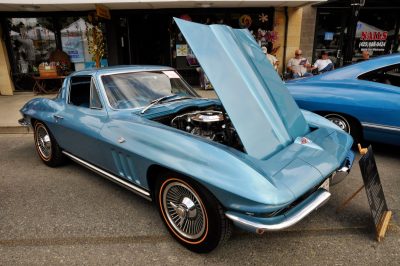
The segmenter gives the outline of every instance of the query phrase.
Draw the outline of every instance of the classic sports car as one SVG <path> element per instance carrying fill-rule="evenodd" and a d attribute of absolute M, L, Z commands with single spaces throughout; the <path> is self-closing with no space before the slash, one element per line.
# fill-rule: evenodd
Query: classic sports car
<path fill-rule="evenodd" d="M 52 167 L 62 164 L 67 157 L 146 198 L 155 202 L 161 217 L 171 235 L 187 248 L 196 252 L 209 252 L 230 235 L 232 223 L 249 231 L 260 233 L 269 230 L 279 230 L 295 224 L 324 203 L 331 196 L 327 189 L 332 176 L 345 175 L 350 169 L 354 156 L 351 151 L 352 137 L 325 119 L 308 111 L 301 111 L 249 32 L 245 30 L 235 30 L 223 25 L 206 26 L 176 19 L 176 21 L 215 88 L 221 100 L 200 98 L 172 68 L 152 66 L 129 66 L 78 71 L 67 77 L 59 94 L 55 99 L 32 99 L 20 110 L 23 115 L 20 123 L 33 126 L 36 150 L 43 162 Z"/>
<path fill-rule="evenodd" d="M 321 115 L 330 120 L 334 123 L 353 136 L 357 141 L 365 140 L 391 144 L 400 145 L 400 54 L 393 54 L 395 55 L 384 56 L 351 65 L 313 77 L 289 82 L 286 85 L 299 106 L 305 109 Z"/>

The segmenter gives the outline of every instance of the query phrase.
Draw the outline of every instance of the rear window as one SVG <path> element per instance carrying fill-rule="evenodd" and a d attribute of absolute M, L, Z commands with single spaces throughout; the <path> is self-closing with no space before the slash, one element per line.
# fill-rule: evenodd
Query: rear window
<path fill-rule="evenodd" d="M 379 83 L 400 87 L 400 64 L 396 64 L 394 65 L 388 66 L 371 71 L 361 75 L 358 78 L 362 80 L 366 80 Z"/>

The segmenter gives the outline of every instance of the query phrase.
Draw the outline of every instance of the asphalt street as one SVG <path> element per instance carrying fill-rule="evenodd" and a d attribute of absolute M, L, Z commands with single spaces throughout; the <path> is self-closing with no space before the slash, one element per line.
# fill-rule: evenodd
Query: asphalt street
<path fill-rule="evenodd" d="M 386 237 L 382 243 L 375 242 L 373 224 L 364 190 L 341 212 L 337 214 L 334 209 L 363 184 L 357 160 L 350 175 L 341 183 L 331 188 L 332 196 L 327 204 L 296 225 L 284 231 L 269 233 L 259 236 L 236 229 L 230 241 L 210 254 L 194 254 L 180 246 L 167 232 L 153 204 L 72 162 L 60 168 L 49 168 L 40 161 L 33 146 L 33 135 L 0 135 L 0 265 L 13 265 L 17 264 L 32 265 L 44 264 L 49 265 L 108 265 L 113 264 L 128 265 L 201 265 L 205 264 L 220 265 L 322 265 L 400 265 L 400 148 L 375 144 L 374 150 L 382 183 L 389 208 L 395 212 Z"/>

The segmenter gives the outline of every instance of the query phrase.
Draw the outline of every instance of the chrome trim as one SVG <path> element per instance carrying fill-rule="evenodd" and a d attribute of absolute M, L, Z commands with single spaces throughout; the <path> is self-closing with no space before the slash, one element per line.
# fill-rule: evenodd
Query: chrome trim
<path fill-rule="evenodd" d="M 28 121 L 24 118 L 22 118 L 18 120 L 18 123 L 22 126 L 24 126 L 29 127 L 30 125 L 29 121 Z"/>
<path fill-rule="evenodd" d="M 332 185 L 335 185 L 339 183 L 344 180 L 345 177 L 349 174 L 353 164 L 355 157 L 354 153 L 350 150 L 349 150 L 341 166 L 331 175 L 330 180 Z"/>
<path fill-rule="evenodd" d="M 197 239 L 202 236 L 207 229 L 206 213 L 205 212 L 204 206 L 201 200 L 191 188 L 178 181 L 173 181 L 175 182 L 168 183 L 162 193 L 162 206 L 165 214 L 169 222 L 172 226 L 180 235 L 192 240 Z"/>
<path fill-rule="evenodd" d="M 337 171 L 338 172 L 344 172 L 349 173 L 354 161 L 355 157 L 353 152 L 351 151 L 349 151 L 344 161 L 341 166 Z"/>
<path fill-rule="evenodd" d="M 377 124 L 367 123 L 362 123 L 360 124 L 364 127 L 370 128 L 381 129 L 391 131 L 400 132 L 400 127 L 390 126 L 386 126 Z"/>
<path fill-rule="evenodd" d="M 104 105 L 101 101 L 101 99 L 99 91 L 96 84 L 96 80 L 93 74 L 84 74 L 82 75 L 72 75 L 72 76 L 68 78 L 68 82 L 66 92 L 67 93 L 66 98 L 66 103 L 75 107 L 97 110 L 102 110 L 104 109 L 103 105 Z M 90 77 L 91 81 L 90 82 L 90 92 L 89 103 L 89 107 L 85 107 L 74 105 L 74 104 L 70 102 L 70 98 L 71 82 L 70 83 L 71 78 L 78 77 L 85 77 L 83 76 Z M 96 92 L 97 91 L 101 105 L 102 105 L 101 108 L 95 107 L 91 107 L 92 93 L 92 84 L 94 84 L 95 88 Z"/>
<path fill-rule="evenodd" d="M 151 197 L 150 193 L 144 189 L 137 186 L 133 184 L 129 183 L 118 177 L 99 168 L 75 156 L 65 151 L 62 151 L 62 153 L 69 157 L 73 160 L 82 165 L 97 173 L 121 186 L 122 186 L 139 195 L 145 198 L 150 201 L 152 200 Z"/>
<path fill-rule="evenodd" d="M 232 214 L 226 213 L 225 215 L 235 223 L 239 224 L 245 227 L 254 229 L 256 232 L 261 234 L 265 231 L 275 231 L 284 229 L 294 225 L 320 206 L 324 204 L 330 197 L 332 193 L 330 193 L 324 189 L 320 189 L 316 191 L 322 191 L 314 200 L 302 208 L 289 215 L 285 217 L 283 221 L 273 224 L 264 224 L 250 221 L 236 216 Z"/>

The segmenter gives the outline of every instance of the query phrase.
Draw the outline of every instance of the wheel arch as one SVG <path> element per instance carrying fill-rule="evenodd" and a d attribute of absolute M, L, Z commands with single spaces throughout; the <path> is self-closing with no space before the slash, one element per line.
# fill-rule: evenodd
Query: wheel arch
<path fill-rule="evenodd" d="M 213 196 L 223 209 L 225 209 L 224 205 L 220 202 L 216 195 L 211 191 L 197 179 L 192 177 L 189 175 L 182 173 L 170 168 L 156 164 L 153 164 L 148 168 L 146 177 L 149 189 L 153 202 L 155 202 L 155 198 L 156 190 L 155 192 L 157 178 L 159 178 L 160 174 L 160 173 L 167 172 L 173 173 L 177 174 L 177 175 L 188 179 L 193 182 L 194 182 L 199 185 L 205 190 Z"/>
<path fill-rule="evenodd" d="M 33 129 L 36 122 L 43 122 L 38 119 L 31 117 L 30 122 Z"/>
<path fill-rule="evenodd" d="M 151 196 L 152 200 L 155 201 L 155 187 L 156 181 L 158 177 L 161 172 L 171 171 L 176 172 L 168 168 L 157 164 L 153 164 L 148 167 L 146 175 L 147 182 Z"/>

